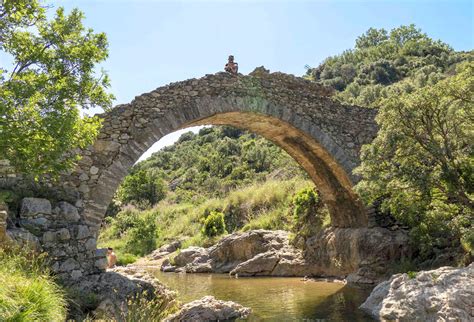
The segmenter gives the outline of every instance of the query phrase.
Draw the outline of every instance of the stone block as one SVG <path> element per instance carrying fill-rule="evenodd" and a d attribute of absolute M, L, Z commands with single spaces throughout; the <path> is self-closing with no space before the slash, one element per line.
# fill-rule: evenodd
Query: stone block
<path fill-rule="evenodd" d="M 77 230 L 76 239 L 84 239 L 90 237 L 91 235 L 90 231 L 88 227 L 84 225 L 79 225 L 78 227 L 77 225 Z"/>
<path fill-rule="evenodd" d="M 20 217 L 25 218 L 29 218 L 34 217 L 40 214 L 50 215 L 52 212 L 51 204 L 49 200 L 41 198 L 24 198 L 21 204 Z"/>
<path fill-rule="evenodd" d="M 62 272 L 71 272 L 76 269 L 79 268 L 79 265 L 77 261 L 71 258 L 69 258 L 63 262 L 62 263 L 60 266 L 59 271 Z"/>
<path fill-rule="evenodd" d="M 67 221 L 72 222 L 76 222 L 80 220 L 80 216 L 76 207 L 64 201 L 62 201 L 58 203 L 59 212 L 58 210 L 58 212 L 59 216 Z"/>
<path fill-rule="evenodd" d="M 97 260 L 96 260 L 94 264 L 95 267 L 99 269 L 106 269 L 108 265 L 107 259 L 106 258 L 102 258 Z"/>
<path fill-rule="evenodd" d="M 26 230 L 21 228 L 15 228 L 13 229 L 8 229 L 7 232 L 7 236 L 15 243 L 19 246 L 22 247 L 28 247 L 38 252 L 40 252 L 42 249 L 41 245 L 38 238 Z"/>
<path fill-rule="evenodd" d="M 96 239 L 92 238 L 86 241 L 88 242 L 85 243 L 85 247 L 87 250 L 91 250 L 91 251 L 96 249 L 97 245 L 97 243 Z"/>
<path fill-rule="evenodd" d="M 59 239 L 63 241 L 65 240 L 69 240 L 71 237 L 69 230 L 67 228 L 63 228 L 59 230 L 58 229 L 57 235 Z"/>
<path fill-rule="evenodd" d="M 52 243 L 56 241 L 57 233 L 53 231 L 46 231 L 43 235 L 42 239 L 43 243 Z"/>
<path fill-rule="evenodd" d="M 73 270 L 71 273 L 71 278 L 74 280 L 76 280 L 83 276 L 83 274 L 81 270 Z"/>

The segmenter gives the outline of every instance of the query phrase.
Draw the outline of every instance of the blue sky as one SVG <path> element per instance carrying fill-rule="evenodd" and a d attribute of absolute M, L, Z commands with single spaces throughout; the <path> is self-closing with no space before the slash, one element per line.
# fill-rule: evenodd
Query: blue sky
<path fill-rule="evenodd" d="M 234 55 L 242 73 L 247 73 L 262 65 L 271 70 L 301 75 L 305 72 L 305 65 L 316 66 L 327 56 L 334 55 L 353 47 L 356 37 L 371 27 L 390 29 L 399 25 L 414 23 L 431 37 L 449 43 L 455 50 L 472 50 L 474 43 L 473 1 L 348 1 L 232 1 L 228 0 L 220 1 L 84 0 L 79 1 L 65 0 L 52 2 L 55 7 L 62 5 L 68 10 L 74 7 L 80 8 L 86 15 L 85 25 L 107 33 L 110 45 L 110 56 L 102 66 L 109 73 L 112 83 L 111 91 L 117 98 L 116 103 L 127 103 L 136 96 L 171 82 L 197 77 L 222 70 L 229 53 Z M 176 134 L 154 146 L 153 151 L 177 138 Z"/>

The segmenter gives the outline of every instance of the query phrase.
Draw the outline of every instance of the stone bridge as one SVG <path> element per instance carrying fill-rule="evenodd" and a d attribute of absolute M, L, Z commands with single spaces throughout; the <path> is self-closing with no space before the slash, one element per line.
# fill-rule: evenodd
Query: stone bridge
<path fill-rule="evenodd" d="M 351 188 L 359 179 L 351 172 L 358 165 L 361 146 L 368 143 L 375 137 L 377 130 L 375 120 L 376 110 L 341 104 L 331 99 L 331 90 L 302 78 L 280 73 L 269 73 L 262 66 L 247 76 L 221 73 L 170 84 L 135 98 L 131 103 L 117 106 L 110 111 L 101 115 L 103 125 L 97 140 L 93 145 L 80 152 L 82 158 L 75 169 L 61 178 L 59 191 L 66 192 L 63 198 L 56 198 L 52 205 L 46 199 L 24 201 L 19 214 L 21 226 L 33 225 L 35 233 L 43 247 L 54 258 L 53 270 L 65 279 L 78 279 L 85 274 L 102 270 L 106 264 L 104 250 L 96 250 L 96 238 L 107 207 L 123 178 L 143 153 L 162 137 L 177 130 L 198 125 L 230 125 L 256 133 L 270 140 L 288 152 L 307 172 L 318 188 L 322 198 L 330 211 L 332 226 L 342 228 L 367 228 L 368 220 L 367 211 Z"/>
<path fill-rule="evenodd" d="M 365 209 L 351 188 L 359 179 L 351 173 L 359 163 L 359 153 L 362 145 L 370 142 L 376 134 L 377 128 L 375 121 L 376 110 L 339 104 L 330 98 L 331 90 L 304 79 L 281 73 L 270 73 L 262 68 L 258 68 L 248 76 L 221 73 L 170 84 L 135 98 L 131 103 L 117 106 L 109 112 L 102 114 L 103 126 L 95 144 L 83 153 L 78 169 L 64 181 L 68 188 L 77 189 L 81 194 L 85 219 L 90 226 L 98 228 L 117 188 L 130 168 L 146 150 L 162 137 L 177 130 L 198 125 L 230 125 L 256 133 L 273 142 L 288 152 L 308 173 L 318 188 L 324 201 L 330 210 L 332 225 L 338 227 L 367 227 L 367 217 Z"/>

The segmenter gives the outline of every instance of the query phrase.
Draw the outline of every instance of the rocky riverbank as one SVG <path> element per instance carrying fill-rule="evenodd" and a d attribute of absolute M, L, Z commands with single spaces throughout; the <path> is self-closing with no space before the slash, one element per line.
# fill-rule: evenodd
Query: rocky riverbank
<path fill-rule="evenodd" d="M 352 229 L 348 228 L 329 228 L 322 231 L 316 236 L 307 240 L 304 251 L 296 248 L 290 244 L 289 232 L 277 231 L 256 230 L 243 233 L 234 233 L 223 238 L 215 245 L 209 248 L 191 247 L 180 251 L 176 256 L 164 261 L 161 268 L 164 272 L 210 273 L 229 273 L 236 276 L 311 276 L 316 277 L 327 276 L 345 278 L 350 282 L 373 284 L 387 277 L 387 265 L 401 259 L 409 254 L 407 235 L 402 231 L 394 231 L 384 228 L 377 227 Z"/>
<path fill-rule="evenodd" d="M 360 307 L 377 319 L 383 321 L 424 321 L 428 322 L 441 321 L 474 321 L 474 262 L 464 268 L 442 267 L 437 269 L 408 274 L 394 274 L 390 279 L 379 284 Z"/>

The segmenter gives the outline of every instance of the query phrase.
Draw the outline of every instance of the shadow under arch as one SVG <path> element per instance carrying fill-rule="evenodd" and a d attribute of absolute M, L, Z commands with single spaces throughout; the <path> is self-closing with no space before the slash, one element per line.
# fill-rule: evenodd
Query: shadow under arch
<path fill-rule="evenodd" d="M 217 114 L 198 120 L 186 125 L 186 127 L 200 125 L 225 125 L 232 126 L 255 133 L 271 141 L 283 149 L 308 173 L 320 192 L 323 202 L 327 205 L 331 215 L 331 224 L 336 227 L 352 227 L 365 226 L 367 222 L 365 209 L 352 189 L 353 184 L 345 171 L 322 145 L 301 130 L 275 117 L 248 112 L 229 112 Z"/>

